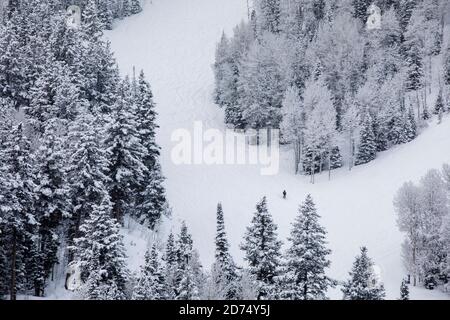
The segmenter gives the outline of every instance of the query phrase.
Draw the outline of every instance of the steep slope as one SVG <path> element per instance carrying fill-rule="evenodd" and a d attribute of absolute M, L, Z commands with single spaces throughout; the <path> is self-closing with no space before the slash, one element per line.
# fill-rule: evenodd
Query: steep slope
<path fill-rule="evenodd" d="M 224 130 L 223 113 L 212 103 L 213 77 L 211 66 L 214 60 L 215 45 L 223 30 L 229 34 L 234 26 L 247 17 L 246 1 L 240 0 L 148 0 L 143 13 L 119 23 L 113 31 L 107 33 L 123 73 L 131 73 L 132 67 L 144 69 L 151 82 L 158 107 L 160 127 L 158 140 L 162 147 L 162 166 L 167 179 L 167 188 L 169 200 L 173 208 L 173 226 L 186 219 L 204 265 L 209 267 L 214 257 L 215 210 L 218 201 L 223 203 L 227 230 L 232 247 L 232 254 L 242 263 L 242 253 L 239 249 L 239 244 L 253 213 L 255 204 L 264 195 L 268 196 L 269 207 L 279 228 L 280 237 L 285 241 L 299 204 L 303 201 L 307 193 L 311 193 L 318 205 L 323 224 L 329 232 L 330 247 L 333 251 L 330 275 L 339 280 L 345 279 L 360 246 L 366 245 L 372 258 L 380 268 L 389 298 L 398 298 L 401 280 L 404 275 L 400 254 L 403 235 L 397 230 L 392 200 L 397 189 L 407 180 L 417 181 L 428 169 L 438 168 L 445 162 L 450 162 L 450 119 L 446 118 L 441 125 L 432 124 L 417 140 L 384 153 L 374 162 L 366 166 L 359 167 L 350 172 L 344 169 L 335 172 L 330 182 L 325 174 L 318 178 L 315 185 L 311 185 L 307 178 L 292 175 L 290 161 L 286 160 L 278 175 L 272 176 L 261 176 L 258 166 L 244 165 L 228 166 L 186 165 L 176 166 L 171 159 L 171 151 L 175 144 L 170 138 L 174 130 L 184 128 L 192 132 L 195 120 L 203 121 L 203 126 Z M 412 298 L 449 298 L 444 294 L 417 289 L 412 292 Z M 342 298 L 339 290 L 330 293 L 332 298 Z M 281 194 L 284 189 L 288 191 L 288 200 L 283 200 Z M 288 158 L 287 152 L 283 152 L 282 159 Z"/>

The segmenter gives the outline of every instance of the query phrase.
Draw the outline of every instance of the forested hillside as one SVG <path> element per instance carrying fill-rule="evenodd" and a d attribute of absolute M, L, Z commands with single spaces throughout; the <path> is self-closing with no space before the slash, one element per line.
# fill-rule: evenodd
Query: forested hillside
<path fill-rule="evenodd" d="M 66 22 L 66 6 L 63 0 L 9 1 L 4 13 L 5 21 L 0 27 L 0 268 L 0 295 L 15 299 L 18 294 L 32 294 L 42 297 L 57 264 L 76 265 L 80 269 L 86 298 L 125 298 L 125 275 L 128 267 L 123 263 L 123 242 L 118 230 L 125 217 L 130 217 L 150 228 L 157 224 L 161 216 L 169 213 L 159 161 L 159 147 L 155 141 L 156 119 L 152 91 L 143 73 L 122 80 L 108 43 L 102 41 L 102 30 L 109 27 L 112 19 L 140 11 L 139 1 L 119 1 L 129 4 L 132 8 L 110 6 L 113 2 L 89 0 L 82 2 L 82 25 L 78 28 L 70 27 Z"/>
<path fill-rule="evenodd" d="M 316 173 L 341 167 L 346 163 L 350 168 L 370 162 L 377 157 L 377 153 L 388 149 L 392 146 L 406 143 L 416 138 L 431 117 L 441 117 L 450 110 L 449 93 L 450 48 L 447 34 L 444 39 L 445 16 L 448 0 L 343 0 L 255 0 L 253 7 L 249 9 L 250 21 L 237 26 L 232 37 L 223 35 L 218 45 L 214 67 L 216 81 L 215 100 L 225 111 L 227 124 L 235 128 L 280 128 L 283 142 L 292 144 L 295 154 L 295 171 L 312 176 Z"/>

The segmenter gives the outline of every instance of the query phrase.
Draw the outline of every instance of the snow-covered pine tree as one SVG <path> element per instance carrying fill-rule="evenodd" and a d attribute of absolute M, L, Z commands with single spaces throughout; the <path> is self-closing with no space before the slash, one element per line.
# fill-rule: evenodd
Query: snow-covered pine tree
<path fill-rule="evenodd" d="M 220 40 L 216 47 L 214 68 L 215 82 L 215 90 L 214 95 L 215 103 L 222 107 L 226 105 L 228 99 L 227 95 L 229 88 L 227 88 L 230 79 L 232 75 L 228 73 L 231 71 L 230 58 L 230 43 L 224 31 Z"/>
<path fill-rule="evenodd" d="M 69 127 L 70 154 L 68 158 L 67 171 L 69 176 L 70 194 L 72 205 L 72 210 L 71 214 L 72 224 L 69 238 L 77 236 L 79 228 L 84 219 L 88 217 L 93 210 L 94 205 L 98 206 L 108 193 L 107 185 L 108 187 L 109 180 L 106 174 L 109 167 L 108 155 L 102 143 L 103 131 L 98 122 L 89 112 L 83 111 Z"/>
<path fill-rule="evenodd" d="M 249 265 L 251 274 L 253 274 L 258 284 L 258 299 L 269 299 L 274 297 L 277 291 L 275 279 L 279 274 L 281 252 L 280 251 L 281 243 L 277 238 L 277 227 L 273 221 L 272 217 L 267 208 L 267 201 L 265 196 L 256 206 L 256 211 L 253 217 L 250 225 L 245 233 L 244 240 L 240 247 L 245 253 L 245 259 Z"/>
<path fill-rule="evenodd" d="M 87 3 L 82 11 L 82 28 L 84 33 L 91 41 L 95 42 L 101 37 L 104 26 L 101 21 L 99 15 L 97 4 L 97 0 L 87 0 Z"/>
<path fill-rule="evenodd" d="M 225 230 L 224 215 L 221 202 L 217 207 L 217 228 L 215 242 L 215 264 L 218 272 L 223 274 L 222 283 L 217 284 L 228 289 L 225 295 L 225 298 L 231 300 L 237 298 L 237 293 L 236 282 L 237 278 L 236 267 L 232 257 L 229 251 L 229 245 Z"/>
<path fill-rule="evenodd" d="M 377 151 L 377 147 L 374 133 L 373 129 L 374 127 L 373 118 L 367 111 L 362 122 L 362 127 L 360 133 L 360 140 L 358 148 L 358 151 L 356 156 L 355 165 L 360 165 L 368 163 L 376 158 Z"/>
<path fill-rule="evenodd" d="M 185 221 L 182 224 L 180 233 L 177 240 L 177 259 L 176 282 L 176 295 L 175 299 L 180 300 L 195 300 L 199 298 L 199 287 L 196 266 L 198 258 L 194 250 L 192 237 L 189 233 Z"/>
<path fill-rule="evenodd" d="M 58 263 L 57 251 L 60 243 L 59 237 L 61 232 L 60 226 L 63 219 L 70 217 L 70 190 L 67 178 L 67 171 L 65 167 L 65 163 L 67 154 L 63 146 L 64 137 L 62 137 L 60 123 L 56 120 L 51 120 L 46 123 L 45 132 L 41 140 L 41 144 L 36 152 L 34 169 L 36 178 L 36 189 L 34 190 L 35 202 L 34 211 L 35 209 L 36 218 L 39 222 L 39 254 L 41 259 L 37 262 L 41 267 L 43 271 L 42 280 L 46 280 L 50 275 L 55 264 Z M 44 283 L 35 281 L 35 295 L 40 296 L 44 293 Z"/>
<path fill-rule="evenodd" d="M 281 15 L 280 0 L 256 0 L 255 3 L 256 11 L 258 18 L 259 24 L 259 28 L 263 31 L 268 31 L 274 33 L 280 32 L 280 17 Z"/>
<path fill-rule="evenodd" d="M 166 280 L 164 276 L 164 269 L 157 249 L 154 244 L 151 249 L 146 252 L 144 265 L 142 265 L 136 284 L 133 290 L 132 299 L 135 300 L 163 300 L 167 299 L 167 293 Z"/>
<path fill-rule="evenodd" d="M 167 293 L 167 298 L 173 301 L 176 297 L 177 281 L 177 249 L 175 243 L 175 239 L 173 233 L 170 233 L 168 237 L 164 254 L 163 258 L 165 266 L 164 275 L 166 281 Z"/>
<path fill-rule="evenodd" d="M 23 60 L 24 56 L 23 52 L 24 48 L 21 41 L 21 35 L 26 29 L 23 23 L 23 17 L 15 10 L 11 12 L 10 17 L 5 24 L 0 30 L 0 85 L 1 89 L 0 97 L 8 99 L 13 103 L 16 109 L 19 108 L 24 100 L 23 93 L 24 95 L 22 80 L 24 76 L 23 68 L 25 64 Z"/>
<path fill-rule="evenodd" d="M 112 113 L 113 107 L 118 99 L 119 93 L 120 79 L 118 66 L 113 56 L 109 42 L 105 43 L 100 42 L 90 45 L 88 54 L 90 58 L 85 62 L 86 76 L 87 80 L 85 86 L 86 95 L 90 103 L 91 112 L 100 116 Z"/>
<path fill-rule="evenodd" d="M 440 89 L 439 92 L 435 105 L 433 112 L 433 114 L 438 115 L 444 111 L 443 93 L 442 89 Z"/>
<path fill-rule="evenodd" d="M 283 276 L 283 287 L 281 293 L 282 298 L 294 300 L 321 300 L 326 299 L 327 290 L 336 283 L 325 274 L 325 269 L 329 267 L 331 262 L 326 257 L 331 254 L 331 250 L 327 249 L 325 240 L 326 232 L 323 227 L 319 224 L 319 217 L 311 195 L 308 195 L 305 201 L 299 208 L 299 214 L 292 226 L 291 234 L 289 240 L 291 244 L 286 254 L 285 274 Z"/>
<path fill-rule="evenodd" d="M 156 130 L 157 129 L 155 105 L 153 101 L 153 95 L 149 84 L 146 80 L 142 70 L 136 84 L 135 95 L 134 99 L 136 107 L 135 111 L 136 115 L 137 131 L 141 144 L 145 150 L 145 154 L 142 160 L 146 168 L 145 176 L 137 189 L 136 202 L 136 212 L 132 214 L 137 220 L 147 224 L 151 228 L 153 228 L 162 215 L 169 215 L 169 210 L 164 187 L 163 185 L 164 179 L 159 161 L 160 149 L 155 140 Z"/>
<path fill-rule="evenodd" d="M 130 0 L 121 0 L 122 2 L 120 17 L 127 17 L 131 15 L 131 4 Z"/>
<path fill-rule="evenodd" d="M 141 0 L 131 0 L 130 5 L 130 10 L 131 14 L 136 14 L 141 12 L 142 11 Z"/>
<path fill-rule="evenodd" d="M 7 289 L 11 300 L 16 300 L 17 293 L 27 288 L 27 279 L 32 278 L 38 279 L 41 274 L 26 274 L 32 267 L 33 260 L 37 259 L 35 237 L 38 225 L 33 211 L 34 201 L 35 178 L 33 173 L 30 142 L 24 134 L 23 123 L 15 126 L 9 125 L 6 137 L 2 137 L 0 149 L 0 161 L 2 165 L 0 169 L 0 187 L 3 194 L 0 198 L 0 215 L 1 219 L 0 228 L 0 241 L 6 265 L 4 277 L 1 281 Z"/>
<path fill-rule="evenodd" d="M 444 80 L 446 85 L 450 86 L 450 43 L 447 47 L 447 48 L 444 55 Z"/>
<path fill-rule="evenodd" d="M 113 107 L 113 111 L 111 115 L 111 122 L 108 126 L 107 130 L 105 143 L 108 149 L 108 157 L 110 161 L 109 172 L 110 183 L 109 188 L 111 202 L 113 203 L 113 215 L 118 221 L 122 222 L 125 215 L 131 212 L 129 210 L 135 206 L 136 196 L 136 192 L 142 184 L 146 176 L 148 170 L 144 163 L 144 159 L 146 155 L 147 151 L 142 144 L 138 130 L 135 108 L 131 94 L 130 83 L 128 78 L 122 82 L 120 92 L 121 95 Z"/>
<path fill-rule="evenodd" d="M 369 16 L 369 14 L 368 10 L 370 6 L 373 2 L 373 0 L 352 0 L 353 10 L 353 16 L 361 21 L 362 24 L 365 25 Z"/>
<path fill-rule="evenodd" d="M 409 108 L 407 116 L 407 118 L 405 126 L 405 131 L 408 143 L 409 142 L 413 140 L 417 137 L 417 125 L 413 109 L 411 108 Z"/>
<path fill-rule="evenodd" d="M 80 236 L 74 239 L 74 245 L 69 248 L 73 251 L 74 259 L 70 265 L 80 269 L 82 280 L 84 283 L 81 289 L 81 293 L 83 298 L 91 300 L 121 300 L 126 298 L 126 294 L 125 287 L 128 276 L 128 272 L 125 260 L 125 250 L 122 237 L 120 234 L 120 225 L 117 220 L 111 217 L 111 205 L 107 194 L 100 205 L 94 205 L 89 216 L 80 227 Z"/>
<path fill-rule="evenodd" d="M 383 284 L 381 284 L 374 273 L 372 260 L 367 256 L 367 247 L 361 247 L 361 254 L 357 256 L 351 272 L 349 273 L 350 279 L 344 283 L 342 290 L 345 300 L 383 300 L 385 296 L 385 292 Z"/>
<path fill-rule="evenodd" d="M 336 147 L 332 148 L 329 161 L 330 161 L 330 169 L 334 170 L 335 169 L 341 168 L 343 165 L 343 159 L 341 154 L 340 149 L 337 145 Z"/>
<path fill-rule="evenodd" d="M 97 0 L 98 16 L 98 18 L 101 24 L 104 29 L 111 30 L 112 28 L 112 24 L 114 19 L 113 14 L 112 5 L 110 0 Z"/>
<path fill-rule="evenodd" d="M 400 300 L 405 300 L 403 301 L 409 300 L 409 288 L 407 282 L 404 280 L 403 279 L 400 288 Z"/>
<path fill-rule="evenodd" d="M 408 25 L 411 18 L 412 13 L 415 8 L 417 4 L 417 0 L 400 0 L 398 5 L 396 6 L 397 12 L 400 22 L 402 29 L 405 31 Z"/>
<path fill-rule="evenodd" d="M 410 91 L 415 91 L 421 89 L 424 85 L 423 55 L 423 51 L 418 40 L 413 34 L 410 38 L 405 39 L 404 47 L 406 58 L 407 70 L 407 74 L 406 89 Z"/>

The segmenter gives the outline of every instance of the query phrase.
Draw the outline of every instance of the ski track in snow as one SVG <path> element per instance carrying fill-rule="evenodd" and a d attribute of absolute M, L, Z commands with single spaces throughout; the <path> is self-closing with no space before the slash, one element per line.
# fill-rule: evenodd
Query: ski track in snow
<path fill-rule="evenodd" d="M 147 2 L 143 13 L 129 18 L 117 24 L 114 30 L 105 34 L 110 41 L 123 74 L 131 74 L 133 66 L 138 70 L 143 69 L 151 83 L 159 115 L 158 122 L 161 127 L 158 133 L 158 141 L 162 147 L 161 161 L 165 176 L 168 198 L 173 211 L 173 228 L 177 233 L 180 221 L 185 220 L 192 234 L 204 266 L 209 267 L 214 258 L 214 246 L 216 205 L 219 201 L 223 204 L 228 235 L 232 253 L 238 263 L 243 263 L 239 244 L 255 210 L 255 205 L 265 194 L 268 198 L 269 209 L 279 227 L 280 238 L 285 242 L 299 205 L 308 193 L 312 194 L 328 233 L 329 246 L 333 251 L 329 275 L 340 281 L 345 280 L 360 247 L 364 245 L 368 247 L 370 256 L 380 268 L 389 300 L 398 298 L 401 280 L 405 275 L 401 259 L 401 244 L 404 236 L 398 231 L 392 200 L 395 193 L 404 182 L 411 180 L 417 182 L 430 168 L 440 168 L 444 162 L 450 162 L 450 119 L 446 117 L 441 125 L 432 124 L 413 142 L 380 154 L 377 160 L 367 165 L 356 168 L 350 172 L 346 168 L 334 171 L 330 182 L 327 174 L 317 177 L 315 185 L 310 184 L 308 178 L 293 175 L 290 161 L 283 161 L 279 174 L 275 176 L 261 176 L 257 166 L 209 166 L 203 165 L 177 166 L 172 163 L 170 155 L 174 143 L 169 140 L 174 129 L 183 128 L 193 131 L 193 121 L 202 120 L 205 127 L 224 129 L 223 112 L 212 101 L 214 81 L 212 69 L 216 44 L 223 30 L 230 35 L 234 26 L 247 17 L 246 3 L 242 0 L 153 0 Z M 449 299 L 447 294 L 412 287 L 411 297 L 423 299 Z M 341 293 L 338 288 L 330 291 L 330 298 L 341 299 Z M 286 188 L 289 198 L 283 201 L 281 193 Z M 142 251 L 133 258 L 139 260 L 144 255 Z M 284 152 L 281 159 L 287 159 L 288 155 Z"/>

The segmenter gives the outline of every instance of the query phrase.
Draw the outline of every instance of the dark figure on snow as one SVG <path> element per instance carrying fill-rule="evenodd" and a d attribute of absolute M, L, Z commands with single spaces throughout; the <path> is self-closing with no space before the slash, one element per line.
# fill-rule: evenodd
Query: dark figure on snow
<path fill-rule="evenodd" d="M 285 189 L 283 192 L 283 199 L 286 199 L 287 195 L 287 193 Z"/>

